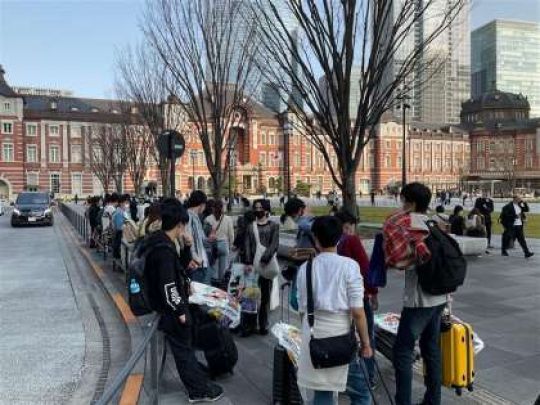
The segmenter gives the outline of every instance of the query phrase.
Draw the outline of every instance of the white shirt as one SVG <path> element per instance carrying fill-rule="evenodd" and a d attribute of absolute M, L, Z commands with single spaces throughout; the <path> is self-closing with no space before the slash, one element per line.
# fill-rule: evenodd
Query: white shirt
<path fill-rule="evenodd" d="M 232 247 L 234 240 L 234 226 L 232 218 L 226 215 L 223 215 L 221 222 L 217 220 L 213 214 L 210 214 L 205 220 L 205 222 L 211 225 L 215 229 L 216 233 L 216 239 L 221 240 L 227 241 L 230 247 Z"/>
<path fill-rule="evenodd" d="M 516 218 L 514 221 L 514 226 L 522 226 L 523 224 L 522 220 L 521 215 L 522 210 L 519 204 L 513 203 L 513 206 L 516 214 Z"/>
<path fill-rule="evenodd" d="M 343 312 L 350 312 L 351 308 L 362 308 L 364 293 L 363 280 L 360 271 L 359 265 L 353 260 L 349 258 L 337 255 L 336 253 L 321 253 L 313 260 L 312 275 L 314 306 L 315 311 L 324 311 L 336 313 Z M 298 300 L 300 312 L 307 312 L 307 300 L 306 273 L 307 263 L 304 263 L 299 270 L 297 281 L 298 285 Z"/>

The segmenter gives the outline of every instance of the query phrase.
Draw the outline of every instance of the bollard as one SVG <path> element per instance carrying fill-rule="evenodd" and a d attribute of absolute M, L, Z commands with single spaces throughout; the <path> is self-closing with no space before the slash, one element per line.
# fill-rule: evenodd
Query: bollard
<path fill-rule="evenodd" d="M 154 333 L 151 339 L 150 346 L 150 376 L 152 392 L 152 397 L 151 401 L 152 405 L 158 405 L 159 401 L 159 385 L 158 354 L 158 333 Z"/>

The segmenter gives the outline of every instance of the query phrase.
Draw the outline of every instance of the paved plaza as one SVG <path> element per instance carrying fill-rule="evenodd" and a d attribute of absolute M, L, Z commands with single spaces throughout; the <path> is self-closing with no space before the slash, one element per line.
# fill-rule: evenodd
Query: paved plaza
<path fill-rule="evenodd" d="M 58 213 L 55 228 L 33 228 L 11 229 L 7 217 L 0 218 L 0 276 L 2 280 L 0 287 L 2 334 L 0 338 L 0 404 L 87 403 L 96 396 L 96 382 L 101 376 L 108 384 L 127 359 L 131 346 L 121 318 L 111 307 L 110 301 L 77 253 L 79 243 L 73 232 L 69 232 L 67 222 Z M 492 254 L 469 259 L 469 273 L 465 284 L 454 297 L 453 310 L 457 316 L 472 324 L 476 333 L 484 340 L 486 347 L 477 357 L 477 375 L 474 394 L 466 393 L 460 398 L 445 388 L 443 404 L 532 404 L 540 392 L 540 285 L 540 256 L 526 261 L 517 248 L 505 259 L 494 250 Z M 238 338 L 239 360 L 234 376 L 218 379 L 227 392 L 220 404 L 246 405 L 271 403 L 271 390 L 273 349 L 276 343 L 273 337 L 254 336 L 246 339 Z M 169 354 L 161 387 L 161 404 L 183 404 L 188 402 Z M 393 270 L 389 275 L 388 287 L 380 291 L 380 312 L 400 312 L 403 274 Z M 110 360 L 108 372 L 103 376 L 104 352 L 102 337 L 91 304 L 92 299 L 98 305 L 110 339 Z M 113 273 L 109 262 L 94 254 L 94 259 L 120 292 L 124 289 L 122 273 Z M 392 365 L 379 354 L 378 359 L 386 382 L 392 391 L 394 384 Z M 415 375 L 414 388 L 416 397 L 421 398 L 422 380 L 419 370 Z M 532 249 L 540 254 L 540 240 L 529 240 Z M 386 404 L 383 389 L 375 391 L 380 404 Z M 274 321 L 280 320 L 279 308 L 271 315 Z M 144 389 L 140 403 L 149 402 Z M 291 322 L 298 325 L 298 319 L 293 314 Z M 347 404 L 349 399 L 342 397 L 340 403 Z"/>

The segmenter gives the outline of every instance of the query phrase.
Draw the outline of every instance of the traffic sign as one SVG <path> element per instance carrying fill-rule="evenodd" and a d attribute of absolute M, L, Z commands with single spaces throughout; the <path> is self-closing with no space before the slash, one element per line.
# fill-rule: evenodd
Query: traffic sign
<path fill-rule="evenodd" d="M 174 130 L 166 130 L 160 134 L 158 139 L 157 146 L 160 154 L 169 158 L 177 159 L 181 157 L 185 151 L 185 140 L 183 136 L 178 132 Z"/>

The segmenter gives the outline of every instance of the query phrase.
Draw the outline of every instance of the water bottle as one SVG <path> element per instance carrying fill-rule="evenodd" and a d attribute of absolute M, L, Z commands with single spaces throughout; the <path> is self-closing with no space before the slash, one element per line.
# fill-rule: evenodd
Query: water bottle
<path fill-rule="evenodd" d="M 133 278 L 132 277 L 130 284 L 130 293 L 132 294 L 136 294 L 140 292 L 140 286 L 138 282 Z"/>

